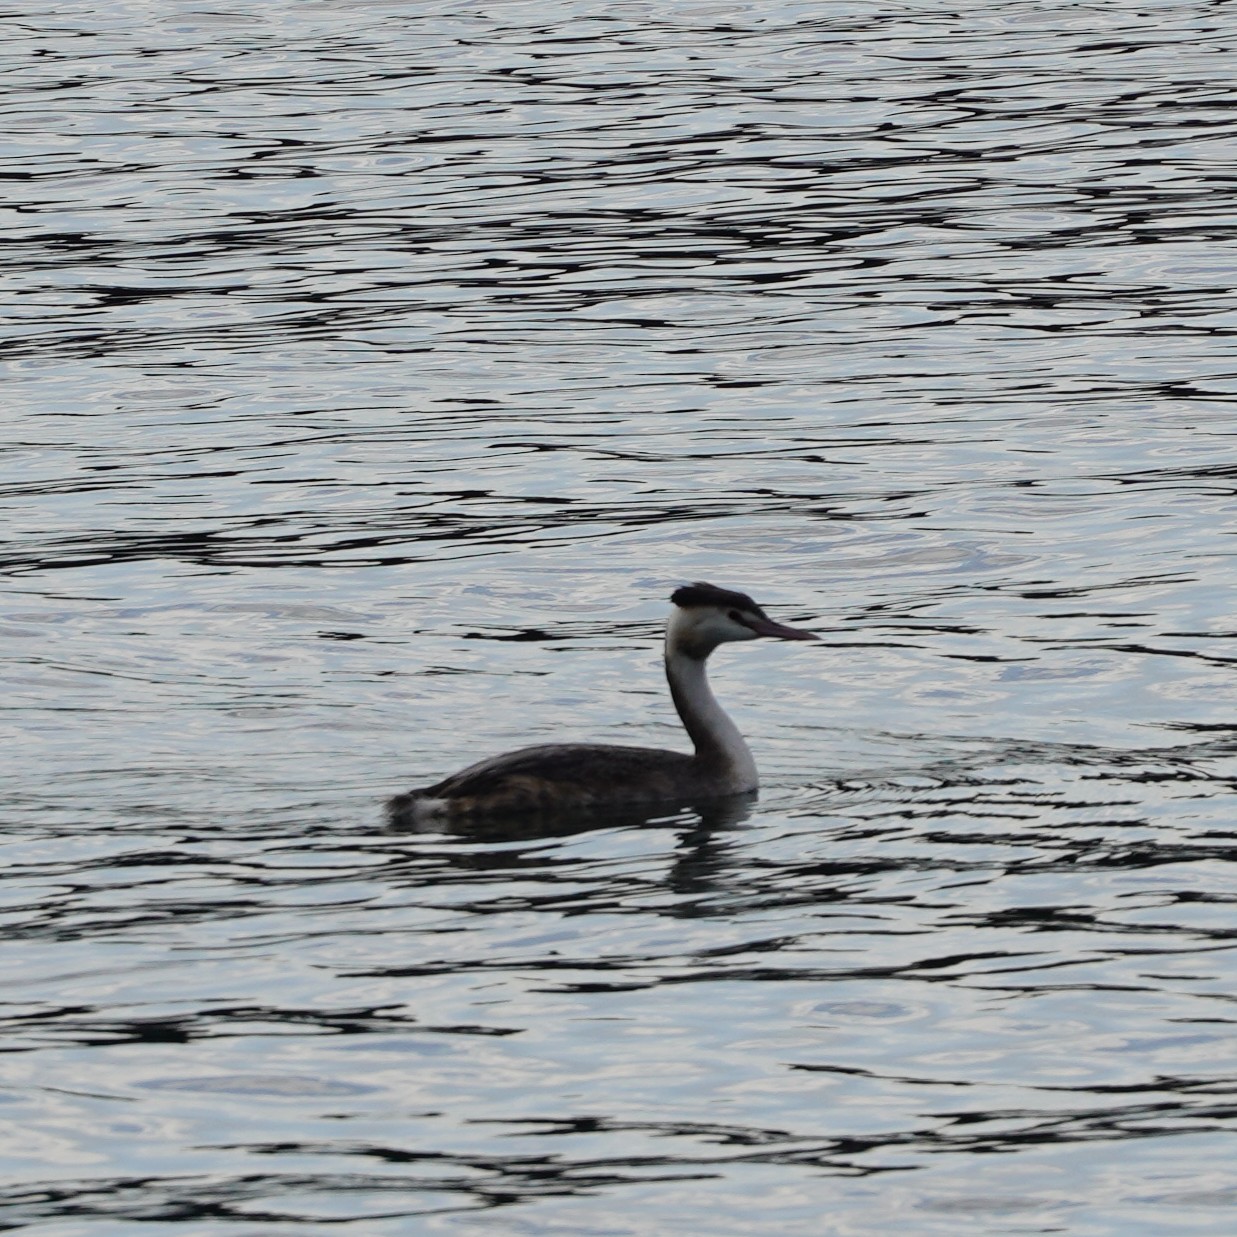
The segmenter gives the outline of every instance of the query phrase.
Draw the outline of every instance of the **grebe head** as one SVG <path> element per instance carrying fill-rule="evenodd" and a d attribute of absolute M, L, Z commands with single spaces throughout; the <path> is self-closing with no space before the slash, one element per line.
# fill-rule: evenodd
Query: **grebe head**
<path fill-rule="evenodd" d="M 703 661 L 719 644 L 767 637 L 792 640 L 817 640 L 817 636 L 809 631 L 788 626 L 772 621 L 750 596 L 702 582 L 678 588 L 672 595 L 671 601 L 674 606 L 667 629 L 666 654 L 680 653 Z"/>

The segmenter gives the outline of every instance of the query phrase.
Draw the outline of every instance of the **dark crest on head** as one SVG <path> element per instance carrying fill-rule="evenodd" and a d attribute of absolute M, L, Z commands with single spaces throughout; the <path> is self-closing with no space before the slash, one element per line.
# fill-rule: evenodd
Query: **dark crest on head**
<path fill-rule="evenodd" d="M 734 591 L 723 589 L 708 583 L 699 581 L 689 585 L 680 587 L 672 595 L 670 600 L 673 604 L 682 608 L 711 607 L 722 609 L 737 609 L 749 612 L 761 617 L 766 617 L 762 609 L 747 595 Z"/>

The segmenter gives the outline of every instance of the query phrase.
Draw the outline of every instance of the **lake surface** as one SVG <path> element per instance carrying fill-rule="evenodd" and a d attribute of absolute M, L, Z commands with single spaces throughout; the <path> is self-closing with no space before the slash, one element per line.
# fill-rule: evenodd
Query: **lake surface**
<path fill-rule="evenodd" d="M 0 1070 L 0 1227 L 41 1237 L 382 1237 L 408 1234 L 1231 1234 L 1237 1224 L 1237 675 L 1237 207 L 1237 12 L 1223 3 L 584 3 L 35 3 L 5 15 L 3 452 L 0 643 L 4 968 Z M 712 677 L 763 769 L 761 800 L 748 808 L 415 834 L 388 826 L 383 799 L 495 751 L 556 738 L 683 746 L 658 665 L 667 595 L 694 578 L 752 592 L 777 619 L 817 629 L 820 645 L 751 645 L 719 652 Z"/>

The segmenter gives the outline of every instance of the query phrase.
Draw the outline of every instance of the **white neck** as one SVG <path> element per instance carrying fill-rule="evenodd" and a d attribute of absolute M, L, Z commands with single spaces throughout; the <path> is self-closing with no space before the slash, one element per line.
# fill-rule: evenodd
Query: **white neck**
<path fill-rule="evenodd" d="M 758 782 L 756 766 L 749 748 L 739 730 L 714 697 L 708 682 L 704 659 L 689 656 L 668 643 L 665 658 L 666 673 L 675 707 L 695 747 L 697 760 L 723 783 L 727 792 L 739 793 L 756 789 Z"/>

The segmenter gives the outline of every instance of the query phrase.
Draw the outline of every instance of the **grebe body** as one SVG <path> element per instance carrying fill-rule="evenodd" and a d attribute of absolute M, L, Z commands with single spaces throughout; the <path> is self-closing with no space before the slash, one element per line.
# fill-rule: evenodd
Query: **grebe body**
<path fill-rule="evenodd" d="M 402 823 L 515 814 L 543 814 L 644 803 L 683 803 L 753 792 L 759 784 L 755 762 L 741 733 L 713 696 L 706 674 L 706 659 L 720 644 L 766 637 L 790 640 L 817 640 L 813 632 L 776 623 L 747 595 L 700 582 L 675 590 L 665 638 L 665 669 L 674 705 L 695 748 L 691 754 L 643 747 L 584 744 L 553 744 L 532 746 L 481 761 L 429 787 L 394 796 L 387 806 L 392 819 Z"/>

